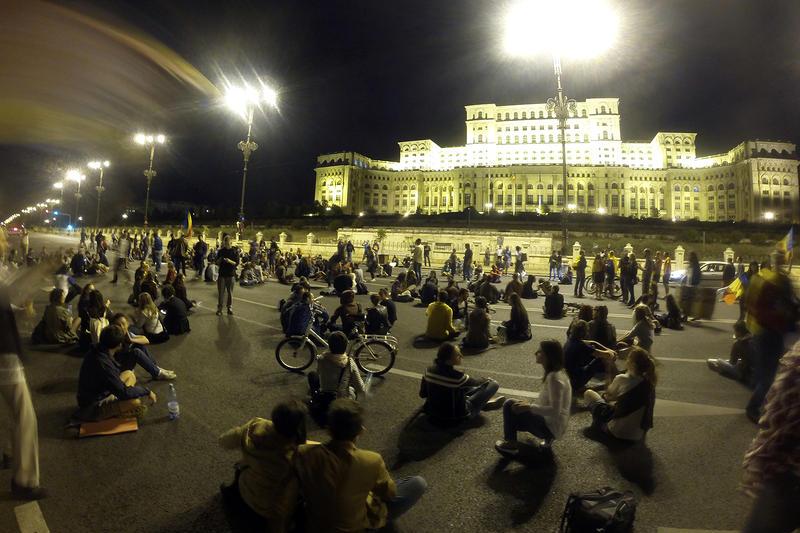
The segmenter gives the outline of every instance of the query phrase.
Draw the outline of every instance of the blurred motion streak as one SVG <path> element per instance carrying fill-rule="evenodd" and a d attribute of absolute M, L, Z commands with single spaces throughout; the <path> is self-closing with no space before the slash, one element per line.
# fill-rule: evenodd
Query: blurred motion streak
<path fill-rule="evenodd" d="M 208 79 L 184 59 L 161 43 L 119 22 L 110 23 L 57 5 L 31 0 L 0 0 L 0 143 L 17 144 L 46 144 L 74 148 L 89 143 L 95 145 L 118 144 L 129 140 L 130 132 L 150 123 L 163 123 L 174 109 L 188 109 L 219 97 L 219 92 Z"/>

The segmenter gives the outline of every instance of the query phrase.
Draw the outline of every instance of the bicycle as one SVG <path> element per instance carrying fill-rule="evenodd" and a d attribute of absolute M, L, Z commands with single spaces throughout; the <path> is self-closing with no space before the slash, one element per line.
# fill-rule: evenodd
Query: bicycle
<path fill-rule="evenodd" d="M 385 374 L 393 367 L 398 349 L 398 339 L 391 335 L 382 335 L 364 334 L 358 326 L 355 331 L 355 338 L 351 339 L 348 345 L 347 354 L 352 356 L 357 366 L 363 373 L 381 376 Z M 284 368 L 290 371 L 300 372 L 311 366 L 316 359 L 319 346 L 327 348 L 328 342 L 312 328 L 313 318 L 309 323 L 305 334 L 300 336 L 289 336 L 278 344 L 275 351 L 277 362 Z"/>
<path fill-rule="evenodd" d="M 584 287 L 586 293 L 594 295 L 596 291 L 596 287 L 595 283 L 592 278 L 587 278 Z M 614 298 L 619 298 L 621 295 L 621 287 L 618 281 L 615 280 L 612 290 L 611 297 Z M 602 296 L 609 296 L 608 289 L 604 283 L 603 288 L 603 292 Z"/>

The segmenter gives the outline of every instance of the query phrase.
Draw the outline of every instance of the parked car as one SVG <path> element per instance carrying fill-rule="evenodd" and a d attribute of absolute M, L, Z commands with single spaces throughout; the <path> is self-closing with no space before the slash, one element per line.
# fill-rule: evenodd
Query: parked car
<path fill-rule="evenodd" d="M 700 267 L 701 277 L 700 286 L 711 287 L 722 287 L 723 270 L 726 264 L 724 261 L 700 261 Z M 670 277 L 670 285 L 681 285 L 687 274 L 687 269 L 672 270 Z"/>

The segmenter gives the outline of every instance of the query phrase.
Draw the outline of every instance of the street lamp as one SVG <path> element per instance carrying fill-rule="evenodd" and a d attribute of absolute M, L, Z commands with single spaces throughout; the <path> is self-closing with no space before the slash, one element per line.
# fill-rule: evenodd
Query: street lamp
<path fill-rule="evenodd" d="M 484 204 L 489 214 L 491 213 L 491 210 L 493 206 L 492 202 L 488 202 Z"/>
<path fill-rule="evenodd" d="M 277 92 L 259 80 L 259 88 L 254 87 L 248 84 L 241 86 L 230 86 L 225 89 L 225 103 L 230 109 L 247 121 L 247 139 L 238 143 L 238 147 L 243 153 L 243 167 L 241 195 L 239 217 L 239 222 L 244 222 L 244 208 L 246 183 L 249 159 L 252 153 L 258 149 L 258 145 L 252 139 L 252 126 L 255 109 L 263 109 L 264 106 L 273 108 L 277 108 Z"/>
<path fill-rule="evenodd" d="M 612 45 L 615 39 L 618 21 L 615 12 L 602 0 L 525 0 L 514 3 L 506 14 L 504 33 L 504 46 L 507 53 L 514 56 L 529 57 L 547 51 L 552 55 L 556 85 L 556 96 L 547 100 L 548 111 L 557 118 L 560 135 L 562 162 L 562 179 L 564 195 L 562 214 L 562 252 L 566 252 L 567 238 L 567 202 L 568 194 L 565 129 L 570 115 L 577 116 L 576 102 L 565 95 L 562 86 L 561 57 L 589 57 L 601 53 Z M 538 20 L 545 22 L 537 25 L 537 31 L 531 31 L 531 25 Z M 570 28 L 568 37 L 564 32 L 564 28 Z"/>
<path fill-rule="evenodd" d="M 601 206 L 597 209 L 597 213 L 601 215 L 605 215 L 607 212 L 606 208 Z"/>
<path fill-rule="evenodd" d="M 62 204 L 63 202 L 63 193 L 64 185 L 63 181 L 58 181 L 53 184 L 53 188 L 60 191 L 60 198 Z"/>
<path fill-rule="evenodd" d="M 81 182 L 85 180 L 86 176 L 76 169 L 72 169 L 67 172 L 66 176 L 66 180 L 75 182 L 77 186 L 75 194 L 76 202 L 75 216 L 78 220 L 82 220 L 82 217 L 79 216 L 79 204 L 81 196 L 82 196 L 80 190 L 81 186 Z"/>
<path fill-rule="evenodd" d="M 150 149 L 149 162 L 149 167 L 144 172 L 146 179 L 146 200 L 144 218 L 144 226 L 148 227 L 149 200 L 150 190 L 152 179 L 157 173 L 153 168 L 154 152 L 156 144 L 163 144 L 167 141 L 165 135 L 161 134 L 153 134 L 137 133 L 134 137 L 135 142 Z"/>
<path fill-rule="evenodd" d="M 770 211 L 764 213 L 763 216 L 766 221 L 773 221 L 775 218 L 775 213 Z"/>
<path fill-rule="evenodd" d="M 100 212 L 101 196 L 104 190 L 103 183 L 104 169 L 109 167 L 110 162 L 106 160 L 107 161 L 92 161 L 88 163 L 88 167 L 91 169 L 100 171 L 99 178 L 99 183 L 96 189 L 98 194 L 97 199 L 97 203 L 96 222 L 95 227 L 99 227 Z"/>

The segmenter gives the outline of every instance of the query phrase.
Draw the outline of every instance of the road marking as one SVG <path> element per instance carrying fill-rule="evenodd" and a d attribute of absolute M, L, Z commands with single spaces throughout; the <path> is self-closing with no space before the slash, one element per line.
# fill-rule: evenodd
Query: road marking
<path fill-rule="evenodd" d="M 283 332 L 281 328 L 260 322 L 252 320 L 236 315 L 234 315 L 234 319 L 250 323 L 256 325 Z M 196 307 L 204 309 L 209 311 L 216 312 L 216 309 L 197 304 Z"/>
<path fill-rule="evenodd" d="M 278 306 L 263 303 L 251 300 L 238 297 L 233 297 L 234 300 L 242 301 L 248 303 L 268 308 L 277 310 Z"/>
<path fill-rule="evenodd" d="M 19 529 L 21 533 L 49 533 L 49 529 L 44 518 L 37 501 L 33 501 L 28 503 L 14 507 L 15 514 Z"/>
<path fill-rule="evenodd" d="M 744 413 L 744 409 L 731 408 L 701 404 L 660 399 L 656 399 L 656 403 L 654 413 L 654 417 L 680 417 L 703 416 L 740 415 Z M 539 398 L 538 392 L 504 388 L 498 389 L 498 394 L 531 398 Z M 392 368 L 389 373 L 414 379 L 422 379 L 422 374 L 415 372 Z"/>
<path fill-rule="evenodd" d="M 657 529 L 657 533 L 739 533 L 738 530 L 721 530 L 699 529 L 672 528 L 659 527 Z"/>

